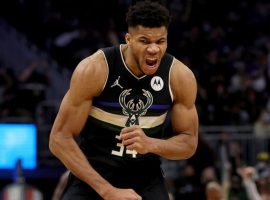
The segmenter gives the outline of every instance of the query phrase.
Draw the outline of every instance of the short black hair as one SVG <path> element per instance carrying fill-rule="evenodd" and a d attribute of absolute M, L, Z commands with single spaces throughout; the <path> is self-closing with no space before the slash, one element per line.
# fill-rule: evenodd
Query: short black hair
<path fill-rule="evenodd" d="M 126 15 L 126 20 L 128 27 L 134 27 L 140 25 L 144 27 L 154 28 L 164 26 L 168 29 L 168 27 L 170 23 L 170 14 L 168 9 L 164 6 L 157 2 L 152 2 L 148 0 L 144 1 L 139 1 L 135 4 L 130 7 Z"/>

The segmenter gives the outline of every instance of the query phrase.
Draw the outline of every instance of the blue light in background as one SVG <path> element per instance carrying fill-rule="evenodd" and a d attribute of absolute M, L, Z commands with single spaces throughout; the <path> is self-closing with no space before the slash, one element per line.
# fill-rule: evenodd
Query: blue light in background
<path fill-rule="evenodd" d="M 36 169 L 36 161 L 37 149 L 36 145 L 37 139 L 37 130 L 35 124 L 22 124 L 0 123 L 0 169 L 14 169 L 17 160 L 19 159 L 21 160 L 23 169 Z"/>

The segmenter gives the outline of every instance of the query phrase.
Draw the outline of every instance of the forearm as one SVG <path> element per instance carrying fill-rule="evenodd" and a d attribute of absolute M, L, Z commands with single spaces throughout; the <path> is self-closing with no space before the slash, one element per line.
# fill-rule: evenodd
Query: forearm
<path fill-rule="evenodd" d="M 178 135 L 170 138 L 166 140 L 152 138 L 150 152 L 158 155 L 164 158 L 172 160 L 176 160 L 187 159 L 189 158 L 195 153 L 197 145 L 197 137 L 194 136 L 190 134 L 180 134 Z"/>
<path fill-rule="evenodd" d="M 261 198 L 259 194 L 256 186 L 254 182 L 250 179 L 244 179 L 244 181 L 243 182 L 247 192 L 247 194 L 250 200 L 261 200 Z"/>
<path fill-rule="evenodd" d="M 105 192 L 111 188 L 112 188 L 112 185 L 107 181 L 99 174 L 96 171 L 90 164 L 80 149 L 76 142 L 73 138 L 63 137 L 58 136 L 58 137 L 55 136 L 54 138 L 50 140 L 50 149 L 55 156 L 59 158 L 68 169 L 77 177 L 88 184 L 91 187 L 98 193 L 102 196 L 103 196 Z"/>

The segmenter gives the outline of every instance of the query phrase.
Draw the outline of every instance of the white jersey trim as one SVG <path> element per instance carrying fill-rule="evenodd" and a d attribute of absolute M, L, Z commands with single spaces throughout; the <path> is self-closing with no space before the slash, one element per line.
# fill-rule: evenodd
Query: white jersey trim
<path fill-rule="evenodd" d="M 172 93 L 171 84 L 171 75 L 172 71 L 171 73 L 173 65 L 175 61 L 175 57 L 173 57 L 173 59 L 172 63 L 170 67 L 169 73 L 168 84 L 170 95 L 172 103 L 174 100 L 173 91 Z"/>
<path fill-rule="evenodd" d="M 127 123 L 128 116 L 123 115 L 115 114 L 110 113 L 103 110 L 94 106 L 93 105 L 89 115 L 101 121 L 112 124 L 117 126 L 124 127 L 125 127 L 126 121 Z M 141 128 L 153 128 L 162 124 L 165 120 L 167 113 L 167 112 L 159 116 L 140 116 L 139 119 L 139 124 Z"/>
<path fill-rule="evenodd" d="M 106 79 L 103 86 L 102 91 L 103 91 L 106 86 L 109 76 L 109 71 L 110 73 L 108 62 L 105 54 L 103 50 L 102 52 L 101 48 L 100 50 L 97 51 L 100 52 L 103 54 L 107 67 L 108 72 L 107 75 Z"/>

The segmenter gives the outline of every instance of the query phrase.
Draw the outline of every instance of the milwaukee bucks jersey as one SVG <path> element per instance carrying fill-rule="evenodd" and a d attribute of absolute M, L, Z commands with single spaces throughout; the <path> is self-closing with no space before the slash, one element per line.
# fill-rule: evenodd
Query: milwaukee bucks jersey
<path fill-rule="evenodd" d="M 174 57 L 166 53 L 156 73 L 150 76 L 146 75 L 138 77 L 132 73 L 126 65 L 122 56 L 121 46 L 117 46 L 101 49 L 103 53 L 108 66 L 108 77 L 101 95 L 93 99 L 92 108 L 81 135 L 81 147 L 88 159 L 93 162 L 97 161 L 115 166 L 119 166 L 129 162 L 134 163 L 149 160 L 156 160 L 159 158 L 152 154 L 141 155 L 134 151 L 127 150 L 117 138 L 122 128 L 135 125 L 139 125 L 144 131 L 147 136 L 157 138 L 161 138 L 163 125 L 168 111 L 172 104 L 172 97 L 170 87 L 170 72 Z"/>

